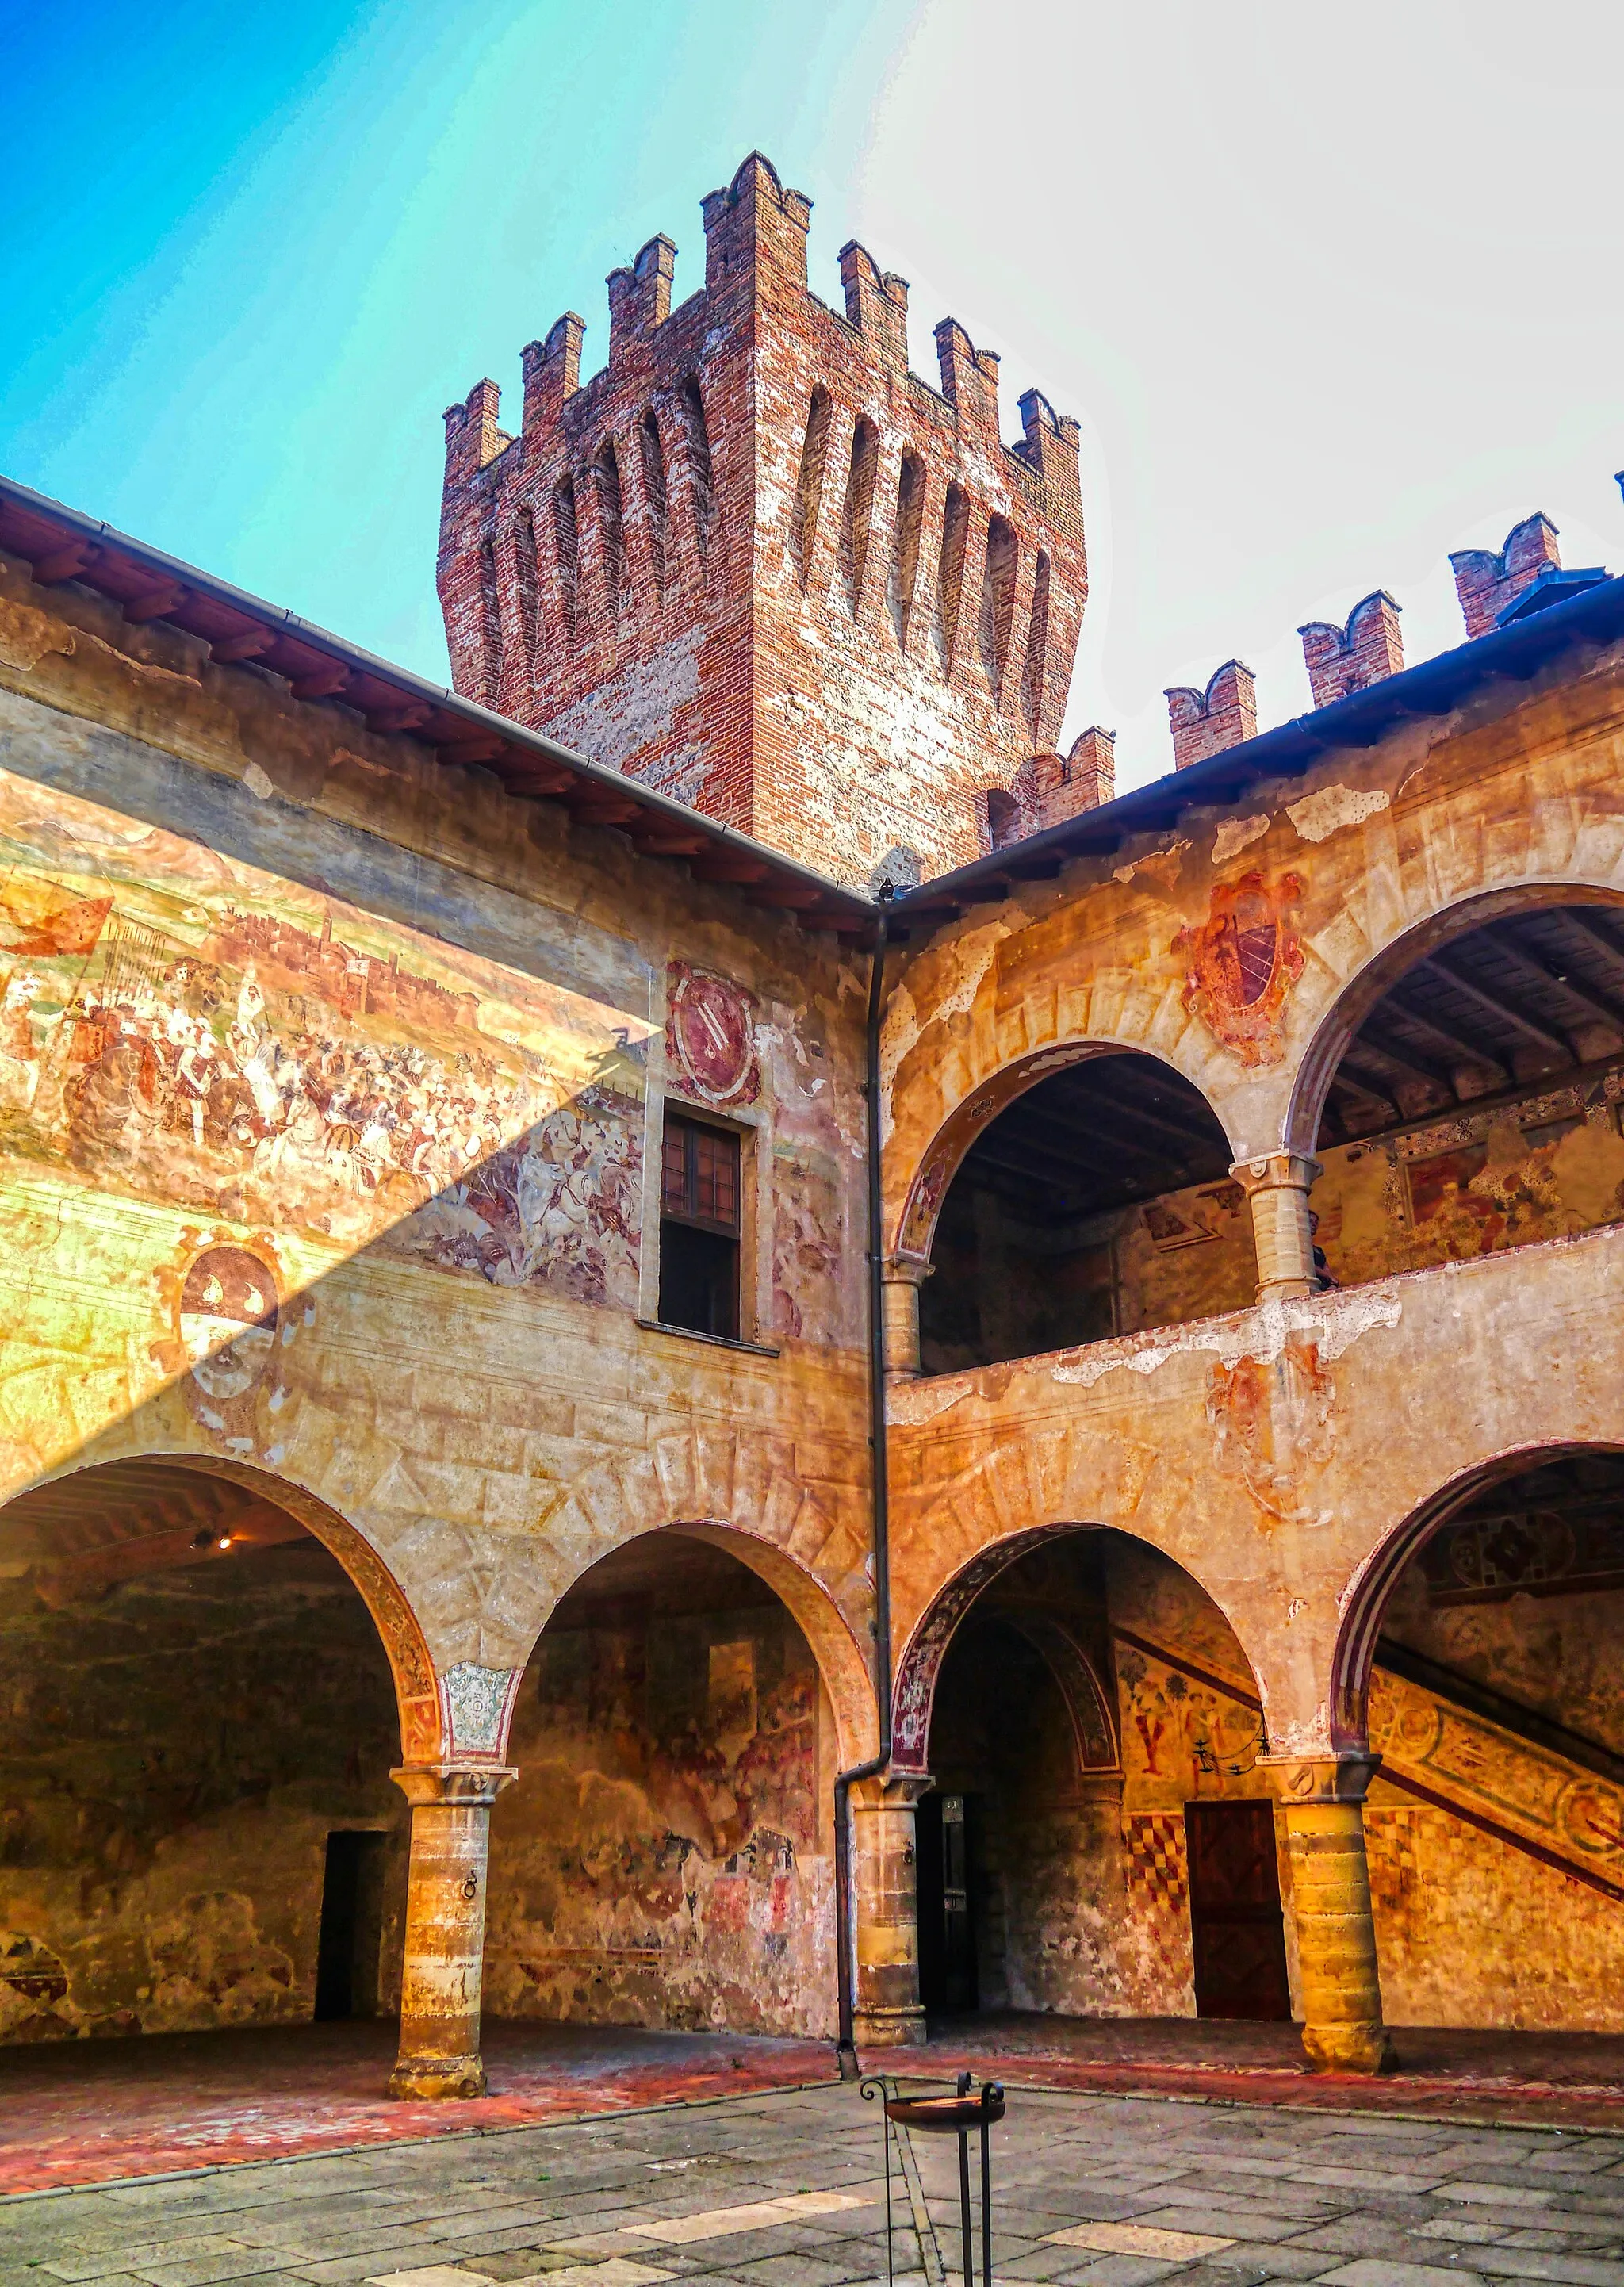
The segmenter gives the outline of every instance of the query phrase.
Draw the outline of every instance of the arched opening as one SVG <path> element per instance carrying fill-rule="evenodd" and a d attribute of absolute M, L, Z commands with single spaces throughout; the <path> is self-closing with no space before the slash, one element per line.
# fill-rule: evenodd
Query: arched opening
<path fill-rule="evenodd" d="M 1454 1485 L 1406 1522 L 1361 1580 L 1349 1604 L 1339 1653 L 1335 1707 L 1343 1733 L 1368 1740 L 1383 1759 L 1365 1806 L 1366 1840 L 1385 2016 L 1389 2024 L 1624 2031 L 1624 1453 L 1601 1447 L 1523 1452 Z"/>
<path fill-rule="evenodd" d="M 1400 941 L 1357 983 L 1305 1064 L 1300 1120 L 1323 1169 L 1310 1199 L 1327 1282 L 1345 1286 L 1568 1236 L 1624 1218 L 1624 911 L 1601 903 L 1560 902 L 1565 893 L 1550 890 L 1485 901 L 1492 916 L 1464 927 L 1483 906 L 1443 914 Z"/>
<path fill-rule="evenodd" d="M 929 1697 L 923 1754 L 933 1784 L 916 1814 L 922 1998 L 931 2016 L 991 2011 L 1074 2017 L 1208 2017 L 1285 2022 L 1292 2009 L 1272 1798 L 1258 1762 L 1265 1745 L 1256 1685 L 1243 1650 L 1218 1607 L 1184 1568 L 1146 1545 L 1114 1530 L 1059 1528 L 1033 1536 L 978 1589 L 971 1581 L 932 1686 L 916 1670 L 934 1632 L 928 1621 L 904 1665 L 900 1697 Z"/>
<path fill-rule="evenodd" d="M 924 461 L 915 451 L 905 450 L 899 459 L 891 561 L 888 579 L 888 604 L 899 646 L 906 652 L 917 578 L 925 487 Z"/>
<path fill-rule="evenodd" d="M 834 2022 L 832 1779 L 842 1765 L 842 1721 L 806 1633 L 769 1580 L 733 1552 L 742 1537 L 705 1528 L 647 1532 L 599 1560 L 564 1595 L 537 1642 L 519 1690 L 509 1756 L 521 1774 L 494 1810 L 484 1999 L 493 2015 L 661 2029 L 828 2034 Z"/>
<path fill-rule="evenodd" d="M 669 534 L 669 501 L 664 454 L 657 416 L 652 406 L 644 412 L 638 428 L 638 451 L 646 506 L 648 550 L 657 600 L 663 598 L 666 584 L 667 550 Z"/>
<path fill-rule="evenodd" d="M 1010 1075 L 1011 1100 L 974 1136 L 943 1196 L 931 1246 L 932 1274 L 921 1289 L 921 1357 L 925 1373 L 942 1373 L 1078 1345 L 1242 1307 L 1252 1299 L 1256 1278 L 1249 1221 L 1224 1129 L 1200 1092 L 1170 1066 L 1146 1053 L 1088 1050 L 1022 1089 L 1020 1074 Z"/>
<path fill-rule="evenodd" d="M 337 1555 L 261 1487 L 173 1461 L 141 1460 L 91 1468 L 33 1489 L 0 1509 L 0 1701 L 6 1706 L 0 1877 L 0 2043 L 282 2025 L 320 2018 L 384 2016 L 398 2007 L 408 1812 L 389 1774 L 402 1753 L 392 1666 L 368 1604 Z"/>
<path fill-rule="evenodd" d="M 871 536 L 875 491 L 879 459 L 878 432 L 872 423 L 860 415 L 855 423 L 842 511 L 840 559 L 848 606 L 855 617 L 859 609 Z"/>
<path fill-rule="evenodd" d="M 1012 628 L 1018 572 L 1018 548 L 1013 528 L 1004 518 L 994 514 L 988 520 L 978 631 L 981 661 L 995 705 L 1002 706 Z"/>
<path fill-rule="evenodd" d="M 606 439 L 593 463 L 598 523 L 600 559 L 606 604 L 611 628 L 619 611 L 624 573 L 624 540 L 622 495 L 618 460 L 613 441 Z"/>

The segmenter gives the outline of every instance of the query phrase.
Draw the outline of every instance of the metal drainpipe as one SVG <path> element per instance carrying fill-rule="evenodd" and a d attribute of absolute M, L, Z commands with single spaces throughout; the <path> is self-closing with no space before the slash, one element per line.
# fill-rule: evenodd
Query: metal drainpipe
<path fill-rule="evenodd" d="M 888 1479 L 883 1305 L 883 1199 L 881 1177 L 879 1041 L 889 918 L 883 911 L 872 958 L 866 1034 L 866 1065 L 870 1439 L 871 1443 L 876 1676 L 880 1741 L 876 1755 L 838 1774 L 834 1784 L 837 1995 L 838 2002 L 837 2062 L 842 2079 L 856 2079 L 860 2069 L 854 2039 L 853 1939 L 855 1931 L 849 1804 L 851 1785 L 885 1770 L 891 1751 L 891 1658 L 888 1529 Z"/>

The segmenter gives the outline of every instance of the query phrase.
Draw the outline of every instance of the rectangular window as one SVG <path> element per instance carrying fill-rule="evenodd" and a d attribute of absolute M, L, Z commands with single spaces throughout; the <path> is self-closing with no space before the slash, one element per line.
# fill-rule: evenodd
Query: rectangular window
<path fill-rule="evenodd" d="M 736 1340 L 740 1332 L 741 1151 L 738 1135 L 668 1112 L 662 1140 L 660 1319 L 666 1325 Z"/>

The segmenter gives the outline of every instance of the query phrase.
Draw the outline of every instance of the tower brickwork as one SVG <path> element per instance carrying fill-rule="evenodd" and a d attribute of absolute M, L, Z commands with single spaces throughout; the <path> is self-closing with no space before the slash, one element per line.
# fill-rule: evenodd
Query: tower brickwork
<path fill-rule="evenodd" d="M 498 427 L 499 392 L 487 380 L 448 413 L 439 580 L 456 688 L 828 871 L 853 881 L 942 872 L 988 846 L 987 795 L 1057 746 L 1087 592 L 1076 425 L 1034 390 L 1020 399 L 1020 441 L 1001 437 L 997 360 L 951 319 L 936 328 L 940 390 L 908 369 L 907 284 L 852 242 L 840 255 L 844 313 L 808 289 L 809 202 L 757 154 L 704 203 L 706 284 L 672 310 L 673 243 L 658 236 L 611 279 L 607 366 L 581 384 L 582 319 L 569 313 L 523 352 L 524 414 L 517 437 Z"/>

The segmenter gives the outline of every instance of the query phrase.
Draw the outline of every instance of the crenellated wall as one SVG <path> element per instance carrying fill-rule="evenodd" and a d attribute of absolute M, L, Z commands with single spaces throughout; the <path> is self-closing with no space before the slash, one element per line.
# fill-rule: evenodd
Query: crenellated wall
<path fill-rule="evenodd" d="M 448 415 L 439 582 L 457 688 L 845 880 L 910 879 L 963 862 L 989 844 L 986 794 L 1055 746 L 1087 595 L 1076 427 L 1033 391 L 1021 398 L 1021 441 L 1002 440 L 996 360 L 951 320 L 936 328 L 939 391 L 908 369 L 907 285 L 853 242 L 841 251 L 844 312 L 808 289 L 809 202 L 755 155 L 705 205 L 706 285 L 672 309 L 672 241 L 657 237 L 611 280 L 608 363 L 582 382 L 582 320 L 570 313 L 524 352 L 524 425 L 513 437 L 498 428 L 498 391 L 487 380 Z"/>

